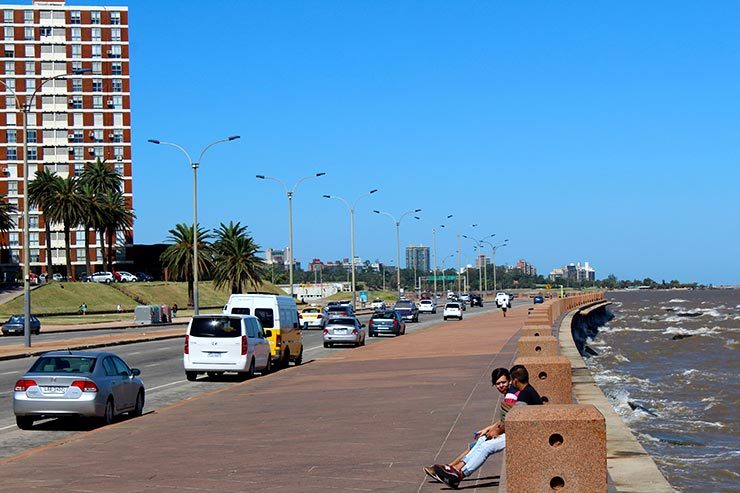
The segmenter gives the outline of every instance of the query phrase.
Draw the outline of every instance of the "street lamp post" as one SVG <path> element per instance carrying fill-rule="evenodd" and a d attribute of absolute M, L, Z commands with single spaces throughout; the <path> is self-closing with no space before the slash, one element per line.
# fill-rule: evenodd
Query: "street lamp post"
<path fill-rule="evenodd" d="M 436 236 L 436 228 L 432 228 L 433 240 L 433 244 L 434 266 L 434 291 L 435 299 L 438 295 L 437 290 L 437 259 Z M 446 216 L 446 219 L 450 219 L 454 216 L 451 214 Z M 439 228 L 443 228 L 446 226 L 442 223 Z"/>
<path fill-rule="evenodd" d="M 399 299 L 401 297 L 400 266 L 400 224 L 404 217 L 410 214 L 415 213 L 421 212 L 422 209 L 415 209 L 404 212 L 397 220 L 391 213 L 375 210 L 373 211 L 374 213 L 388 216 L 393 220 L 396 226 L 397 254 L 397 287 Z M 416 219 L 420 219 L 417 216 Z"/>
<path fill-rule="evenodd" d="M 288 198 L 289 220 L 289 272 L 290 294 L 292 299 L 294 296 L 294 291 L 293 270 L 294 266 L 293 237 L 293 230 L 292 213 L 293 209 L 292 205 L 295 192 L 299 185 L 304 181 L 313 178 L 324 176 L 327 173 L 321 172 L 301 178 L 301 179 L 296 182 L 291 190 L 288 190 L 287 185 L 281 180 L 270 176 L 262 175 L 256 175 L 256 179 L 270 180 L 278 182 L 283 188 Z"/>
<path fill-rule="evenodd" d="M 442 259 L 442 267 L 443 287 L 443 292 L 446 293 L 445 278 L 446 278 L 445 271 L 445 261 L 449 258 L 453 257 L 456 254 L 450 254 Z"/>
<path fill-rule="evenodd" d="M 340 197 L 332 195 L 323 195 L 324 198 L 329 199 L 334 199 L 339 200 L 347 206 L 350 218 L 350 228 L 351 256 L 350 260 L 351 268 L 351 284 L 353 303 L 353 307 L 356 308 L 357 306 L 355 267 L 354 238 L 354 218 L 355 208 L 360 199 L 378 192 L 378 189 L 371 189 L 368 193 L 357 198 L 353 204 L 351 205 L 344 199 Z"/>
<path fill-rule="evenodd" d="M 217 144 L 229 142 L 241 138 L 237 134 L 226 138 L 212 142 L 203 148 L 197 161 L 193 162 L 189 154 L 184 148 L 177 144 L 149 138 L 148 142 L 153 144 L 170 146 L 178 149 L 185 154 L 193 171 L 193 264 L 192 268 L 193 272 L 193 295 L 194 315 L 199 315 L 198 281 L 199 277 L 198 256 L 198 233 L 197 210 L 197 170 L 206 152 L 213 146 Z"/>
<path fill-rule="evenodd" d="M 507 246 L 508 238 L 501 243 L 497 245 L 493 245 L 490 241 L 482 241 L 482 243 L 485 243 L 491 246 L 492 252 L 493 274 L 493 290 L 495 295 L 496 289 L 496 268 L 495 255 L 498 248 Z"/>
<path fill-rule="evenodd" d="M 31 347 L 30 317 L 31 313 L 30 284 L 30 253 L 29 200 L 28 187 L 29 183 L 28 142 L 28 114 L 31 110 L 37 94 L 42 87 L 50 81 L 63 78 L 72 75 L 80 75 L 91 72 L 91 69 L 80 69 L 43 79 L 30 95 L 23 98 L 25 103 L 21 104 L 17 93 L 4 82 L 0 80 L 0 84 L 8 91 L 12 93 L 16 103 L 16 107 L 22 115 L 24 153 L 23 162 L 23 237 L 23 263 L 24 293 L 24 343 L 26 347 Z M 71 277 L 71 272 L 66 274 Z"/>

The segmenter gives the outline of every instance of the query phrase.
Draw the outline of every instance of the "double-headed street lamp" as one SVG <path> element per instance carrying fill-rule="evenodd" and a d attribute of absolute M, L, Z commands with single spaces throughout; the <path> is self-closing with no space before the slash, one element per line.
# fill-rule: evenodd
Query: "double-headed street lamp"
<path fill-rule="evenodd" d="M 477 257 L 479 274 L 479 290 L 483 291 L 482 287 L 484 282 L 482 278 L 482 274 L 481 270 L 485 268 L 485 258 L 481 244 L 486 240 L 495 236 L 495 233 L 480 239 L 477 239 L 466 235 L 462 235 L 463 238 L 469 239 L 475 242 L 478 247 L 479 256 Z M 485 284 L 487 287 L 487 272 L 486 274 Z M 481 259 L 481 255 L 484 257 Z"/>
<path fill-rule="evenodd" d="M 443 287 L 443 291 L 446 297 L 446 293 L 445 278 L 446 278 L 445 271 L 445 262 L 446 260 L 455 256 L 454 252 L 453 254 L 448 255 L 442 259 L 442 267 Z"/>
<path fill-rule="evenodd" d="M 332 195 L 323 195 L 324 198 L 329 199 L 334 199 L 339 200 L 347 206 L 350 217 L 350 232 L 351 254 L 350 262 L 351 266 L 351 283 L 353 303 L 353 309 L 357 307 L 355 275 L 355 264 L 354 241 L 354 218 L 355 208 L 358 202 L 363 198 L 371 195 L 377 192 L 379 189 L 371 189 L 368 193 L 357 198 L 351 206 L 344 198 Z"/>
<path fill-rule="evenodd" d="M 42 87 L 50 81 L 63 78 L 72 75 L 81 75 L 91 72 L 91 69 L 81 69 L 43 79 L 39 85 L 35 87 L 31 95 L 24 98 L 23 104 L 21 104 L 19 97 L 13 88 L 7 86 L 5 82 L 0 80 L 0 84 L 8 91 L 12 93 L 16 103 L 16 107 L 22 115 L 24 152 L 23 163 L 23 245 L 22 249 L 23 253 L 24 302 L 24 343 L 26 347 L 31 347 L 30 317 L 31 313 L 30 286 L 30 247 L 29 210 L 29 195 L 28 191 L 29 179 L 28 146 L 28 114 L 31 110 L 37 94 Z M 26 93 L 30 88 L 26 87 Z M 73 274 L 67 273 L 68 277 Z"/>
<path fill-rule="evenodd" d="M 154 144 L 170 146 L 178 149 L 185 154 L 193 171 L 193 264 L 192 268 L 193 272 L 193 295 L 194 315 L 199 315 L 198 282 L 199 277 L 198 254 L 198 233 L 197 210 L 197 170 L 202 160 L 205 153 L 213 146 L 217 144 L 229 142 L 241 138 L 237 134 L 208 144 L 202 151 L 197 161 L 193 162 L 189 154 L 184 148 L 177 144 L 149 138 L 148 142 Z"/>
<path fill-rule="evenodd" d="M 291 190 L 288 190 L 287 185 L 281 180 L 270 176 L 262 175 L 256 175 L 257 179 L 277 181 L 283 187 L 288 199 L 289 219 L 289 272 L 290 295 L 293 299 L 294 295 L 293 269 L 294 267 L 293 236 L 292 211 L 292 203 L 295 192 L 299 185 L 304 181 L 313 178 L 324 176 L 327 173 L 319 172 L 302 178 L 296 182 Z"/>
<path fill-rule="evenodd" d="M 432 231 L 433 236 L 434 266 L 434 293 L 435 297 L 438 296 L 437 289 L 437 260 L 436 237 L 436 228 L 433 228 Z M 451 214 L 446 216 L 446 219 L 450 219 L 454 216 Z M 445 228 L 445 224 L 441 224 L 439 228 Z"/>
<path fill-rule="evenodd" d="M 422 211 L 422 209 L 415 209 L 404 212 L 397 220 L 392 214 L 387 212 L 376 210 L 372 211 L 377 214 L 389 216 L 394 221 L 396 228 L 397 250 L 397 287 L 399 299 L 401 296 L 400 267 L 400 224 L 404 217 L 410 214 L 417 213 Z M 417 216 L 416 219 L 420 219 Z"/>
<path fill-rule="evenodd" d="M 482 243 L 486 243 L 491 247 L 492 251 L 493 275 L 493 290 L 495 295 L 496 287 L 496 268 L 495 255 L 498 248 L 507 246 L 509 240 L 505 239 L 501 244 L 495 245 L 488 241 L 482 241 Z"/>

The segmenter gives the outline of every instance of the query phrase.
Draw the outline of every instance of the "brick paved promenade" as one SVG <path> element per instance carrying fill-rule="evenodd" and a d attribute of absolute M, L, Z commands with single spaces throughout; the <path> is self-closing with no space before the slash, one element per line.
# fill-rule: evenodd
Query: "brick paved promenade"
<path fill-rule="evenodd" d="M 499 396 L 490 385 L 490 372 L 496 366 L 510 367 L 516 347 L 515 335 L 526 317 L 526 307 L 510 310 L 506 319 L 497 311 L 459 322 L 452 321 L 366 347 L 338 352 L 336 356 L 262 377 L 167 407 L 139 418 L 74 436 L 70 439 L 0 461 L 0 491 L 109 492 L 172 491 L 215 492 L 438 491 L 448 488 L 425 479 L 421 465 L 450 460 L 472 437 L 472 433 L 492 420 Z M 501 470 L 500 453 L 460 486 L 481 491 L 496 491 Z"/>

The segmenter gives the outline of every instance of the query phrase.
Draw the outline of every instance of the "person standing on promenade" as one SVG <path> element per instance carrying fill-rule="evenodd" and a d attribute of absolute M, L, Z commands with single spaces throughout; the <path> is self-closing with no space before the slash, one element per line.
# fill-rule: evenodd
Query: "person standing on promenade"
<path fill-rule="evenodd" d="M 435 465 L 431 468 L 423 468 L 426 474 L 439 480 L 452 488 L 457 489 L 461 480 L 469 476 L 484 464 L 488 457 L 505 449 L 505 430 L 504 421 L 506 413 L 516 404 L 542 405 L 542 399 L 536 390 L 530 385 L 528 372 L 524 366 L 516 365 L 509 371 L 510 383 L 514 392 L 507 392 L 504 401 L 501 405 L 501 419 L 492 425 L 481 430 L 477 434 L 477 439 L 472 448 L 449 464 Z M 508 383 L 504 387 L 504 381 L 500 377 L 493 383 L 501 393 L 505 393 L 504 389 L 508 389 Z"/>
<path fill-rule="evenodd" d="M 171 319 L 174 320 L 177 316 L 178 306 L 175 302 L 172 306 L 171 311 Z"/>

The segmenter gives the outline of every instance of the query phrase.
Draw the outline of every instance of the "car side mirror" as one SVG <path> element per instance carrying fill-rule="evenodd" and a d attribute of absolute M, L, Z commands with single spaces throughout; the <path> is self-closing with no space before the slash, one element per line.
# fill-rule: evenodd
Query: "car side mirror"
<path fill-rule="evenodd" d="M 132 368 L 131 371 L 133 376 L 139 376 L 141 374 L 141 370 L 137 368 Z"/>
<path fill-rule="evenodd" d="M 264 336 L 265 338 L 269 338 L 272 337 L 272 331 L 270 330 L 265 330 L 264 332 Z"/>

